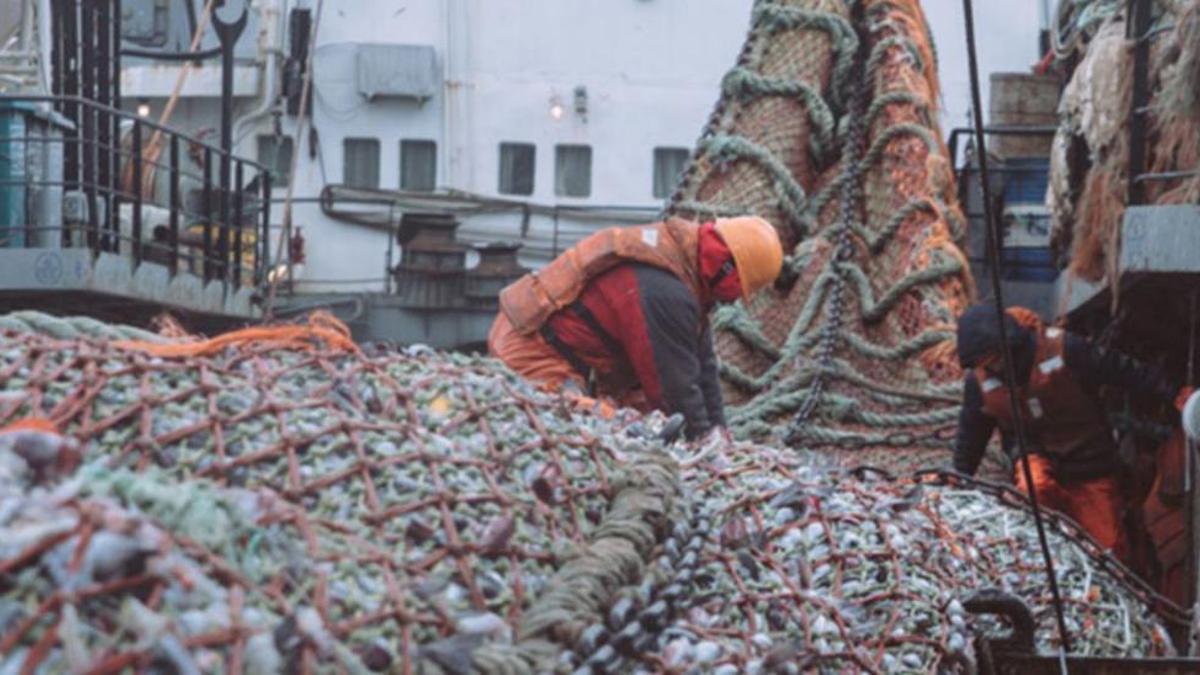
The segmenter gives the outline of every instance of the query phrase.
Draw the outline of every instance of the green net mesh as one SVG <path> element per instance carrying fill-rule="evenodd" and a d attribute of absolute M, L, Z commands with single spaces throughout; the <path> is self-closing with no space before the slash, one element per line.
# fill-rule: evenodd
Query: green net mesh
<path fill-rule="evenodd" d="M 981 588 L 1009 593 L 1030 606 L 1037 648 L 1051 651 L 1057 638 L 1031 514 L 1012 489 L 935 471 L 912 473 L 948 445 L 959 392 L 949 327 L 972 289 L 957 243 L 963 231 L 937 126 L 934 50 L 915 1 L 798 0 L 756 3 L 750 35 L 672 205 L 677 212 L 699 217 L 750 212 L 771 218 L 787 242 L 793 284 L 714 317 L 733 427 L 762 444 L 713 439 L 698 449 L 661 439 L 671 420 L 622 412 L 611 418 L 531 387 L 491 360 L 429 352 L 361 351 L 321 332 L 213 343 L 224 348 L 166 358 L 144 345 L 193 346 L 132 329 L 34 314 L 0 316 L 0 672 L 493 672 L 976 672 L 975 635 L 1003 629 L 971 612 Z M 1075 650 L 1085 655 L 1152 656 L 1174 653 L 1166 632 L 1186 627 L 1189 617 L 1154 594 L 1067 519 L 1051 515 L 1050 538 Z M 794 450 L 779 443 L 809 399 L 816 403 Z M 10 426 L 27 418 L 45 418 L 63 433 Z"/>
<path fill-rule="evenodd" d="M 843 1 L 756 2 L 751 34 L 696 151 L 695 160 L 672 201 L 672 210 L 698 218 L 750 212 L 775 222 L 790 254 L 786 263 L 796 282 L 787 290 L 765 290 L 749 305 L 723 308 L 713 319 L 734 428 L 753 437 L 779 439 L 808 397 L 818 397 L 813 419 L 800 430 L 803 445 L 829 449 L 944 449 L 953 431 L 961 374 L 952 356 L 952 324 L 971 293 L 967 263 L 956 245 L 963 235 L 963 223 L 936 118 L 936 65 L 928 30 L 918 5 L 912 2 L 865 2 L 859 30 Z M 862 88 L 865 133 L 857 146 L 848 133 L 854 88 Z M 848 180 L 860 185 L 860 197 L 851 203 L 852 214 L 843 213 L 838 196 Z M 896 466 L 925 460 L 922 452 L 876 452 Z M 837 256 L 837 238 L 844 228 L 850 228 L 849 255 Z"/>
<path fill-rule="evenodd" d="M 242 342 L 203 357 L 164 358 L 116 346 L 109 338 L 61 337 L 0 328 L 0 669 L 30 672 L 153 670 L 175 672 L 600 672 L 769 669 L 781 660 L 817 668 L 968 671 L 975 658 L 971 637 L 990 624 L 964 611 L 975 591 L 994 586 L 1026 601 L 1037 619 L 1037 644 L 1050 649 L 1055 638 L 1031 516 L 1013 491 L 936 472 L 897 479 L 877 472 L 847 473 L 826 454 L 713 439 L 704 448 L 667 444 L 659 437 L 672 420 L 621 413 L 611 419 L 529 387 L 495 361 L 423 351 L 364 353 L 320 343 L 284 347 Z M 1052 541 L 1078 652 L 1145 656 L 1172 653 L 1166 630 L 1185 622 L 1067 520 L 1051 519 Z M 49 419 L 65 433 L 11 428 L 15 419 Z"/>

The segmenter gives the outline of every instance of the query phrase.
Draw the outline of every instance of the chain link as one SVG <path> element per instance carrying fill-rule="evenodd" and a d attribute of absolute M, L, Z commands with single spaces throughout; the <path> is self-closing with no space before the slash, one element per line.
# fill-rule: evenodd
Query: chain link
<path fill-rule="evenodd" d="M 653 574 L 632 594 L 620 597 L 608 608 L 605 618 L 588 626 L 581 632 L 575 645 L 562 653 L 559 660 L 561 672 L 569 672 L 573 675 L 604 675 L 608 673 L 624 672 L 643 654 L 657 650 L 660 636 L 678 617 L 686 614 L 699 595 L 693 587 L 700 569 L 704 546 L 714 527 L 715 521 L 708 505 L 697 505 L 690 517 L 677 521 L 661 544 L 655 567 L 662 580 L 655 584 Z"/>
<path fill-rule="evenodd" d="M 862 158 L 866 129 L 864 116 L 866 101 L 871 89 L 870 78 L 860 77 L 860 85 L 854 89 L 848 110 L 848 124 L 844 153 L 846 163 L 840 178 L 842 182 L 839 207 L 840 217 L 837 227 L 832 260 L 835 274 L 826 303 L 826 320 L 821 330 L 817 357 L 818 369 L 813 379 L 809 393 L 798 410 L 785 436 L 785 443 L 796 445 L 803 437 L 803 430 L 812 418 L 826 390 L 830 374 L 834 367 L 834 350 L 841 337 L 844 310 L 847 275 L 843 265 L 854 257 L 854 247 L 851 234 L 859 220 L 857 206 L 862 203 Z M 863 64 L 860 57 L 855 68 L 861 73 Z"/>

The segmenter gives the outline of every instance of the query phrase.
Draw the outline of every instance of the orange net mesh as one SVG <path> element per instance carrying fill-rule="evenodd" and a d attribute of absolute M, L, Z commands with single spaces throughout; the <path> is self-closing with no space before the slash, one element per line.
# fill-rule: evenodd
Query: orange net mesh
<path fill-rule="evenodd" d="M 283 325 L 250 327 L 234 331 L 206 340 L 167 342 L 153 342 L 129 340 L 115 342 L 114 346 L 123 349 L 138 351 L 162 358 L 190 358 L 215 355 L 228 348 L 251 344 L 260 349 L 314 349 L 323 346 L 339 351 L 357 353 L 359 349 L 352 339 L 349 329 L 328 312 L 315 312 L 310 315 L 307 325 Z"/>
<path fill-rule="evenodd" d="M 918 3 L 898 0 L 866 3 L 861 32 L 843 2 L 758 2 L 749 40 L 672 204 L 675 211 L 697 218 L 730 213 L 755 213 L 775 222 L 789 250 L 788 273 L 796 280 L 790 289 L 764 291 L 749 305 L 723 309 L 713 320 L 734 427 L 752 436 L 781 438 L 809 396 L 818 399 L 811 419 L 802 427 L 802 444 L 837 452 L 842 449 L 944 448 L 953 431 L 961 375 L 952 347 L 954 320 L 973 292 L 967 264 L 957 244 L 965 234 L 949 164 L 936 119 L 937 98 L 936 63 L 928 29 Z M 849 107 L 856 87 L 862 87 L 861 123 L 866 127 L 859 144 L 846 130 L 856 113 Z M 858 186 L 848 214 L 839 196 L 849 180 Z M 892 453 L 888 464 L 927 460 L 921 453 Z M 850 227 L 850 254 L 838 256 L 840 231 Z"/>
<path fill-rule="evenodd" d="M 665 473 L 668 457 L 642 453 L 639 439 L 622 434 L 631 414 L 542 393 L 490 361 L 454 355 L 377 353 L 369 357 L 349 343 L 345 326 L 324 315 L 303 324 L 242 330 L 205 341 L 156 344 L 56 338 L 45 334 L 1 331 L 0 486 L 18 487 L 13 509 L 0 516 L 0 664 L 10 654 L 30 672 L 73 670 L 72 651 L 97 673 L 149 666 L 164 659 L 158 643 L 120 637 L 145 625 L 110 625 L 114 617 L 130 614 L 179 645 L 177 670 L 236 672 L 255 658 L 282 665 L 279 672 L 316 672 L 316 663 L 408 671 L 471 660 L 471 652 L 439 640 L 463 632 L 485 638 L 522 631 L 538 641 L 569 640 L 578 630 L 559 614 L 550 622 L 537 603 L 575 548 L 603 548 L 608 527 L 640 542 L 618 551 L 627 558 L 647 554 L 658 528 L 647 509 L 669 512 L 674 487 Z M 70 491 L 43 493 L 34 488 L 77 467 L 81 448 L 87 465 Z M 482 663 L 519 664 L 523 648 L 509 642 L 478 656 Z M 30 467 L 11 481 L 4 473 L 9 448 Z M 568 584 L 584 595 L 597 593 L 586 572 Z M 10 583 L 31 601 L 10 605 Z M 608 581 L 635 583 L 628 569 Z M 589 617 L 587 602 L 578 601 L 577 616 Z"/>

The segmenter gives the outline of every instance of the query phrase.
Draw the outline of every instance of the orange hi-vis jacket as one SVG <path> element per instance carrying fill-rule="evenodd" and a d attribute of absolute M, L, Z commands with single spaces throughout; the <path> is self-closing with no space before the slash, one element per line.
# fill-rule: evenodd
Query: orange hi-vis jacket
<path fill-rule="evenodd" d="M 1189 551 L 1185 510 L 1188 506 L 1184 482 L 1187 444 L 1183 431 L 1177 430 L 1170 438 L 1160 446 L 1157 456 L 1157 473 L 1152 487 L 1143 504 L 1143 517 L 1147 533 L 1153 543 L 1158 564 L 1159 591 L 1180 605 L 1186 605 L 1188 598 L 1187 560 Z"/>
<path fill-rule="evenodd" d="M 698 225 L 682 219 L 673 218 L 662 222 L 644 226 L 607 228 L 587 237 L 540 270 L 527 275 L 502 290 L 499 297 L 500 309 L 518 335 L 531 335 L 540 329 L 552 315 L 577 300 L 590 280 L 623 262 L 639 262 L 668 271 L 687 285 L 698 298 L 703 297 L 697 262 Z"/>
<path fill-rule="evenodd" d="M 1063 354 L 1064 332 L 1060 329 L 1038 325 L 1035 361 L 1027 383 L 1019 388 L 1017 393 L 1029 437 L 1040 453 L 1056 458 L 1065 458 L 1082 449 L 1094 451 L 1102 448 L 1115 450 L 1107 419 L 1099 402 L 1085 390 L 1066 366 Z M 1003 381 L 990 375 L 982 368 L 977 368 L 975 374 L 983 394 L 983 412 L 995 419 L 998 426 L 1006 433 L 1012 433 L 1014 426 L 1010 395 Z"/>

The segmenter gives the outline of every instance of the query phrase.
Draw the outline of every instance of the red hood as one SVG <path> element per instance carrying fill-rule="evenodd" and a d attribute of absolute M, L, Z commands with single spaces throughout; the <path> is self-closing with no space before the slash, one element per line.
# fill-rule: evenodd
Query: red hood
<path fill-rule="evenodd" d="M 698 242 L 698 259 L 703 287 L 707 297 L 701 298 L 702 303 L 707 307 L 715 302 L 732 303 L 741 297 L 742 292 L 740 279 L 736 268 L 719 281 L 715 287 L 710 286 L 710 280 L 714 278 L 725 263 L 733 258 L 729 249 L 716 231 L 713 223 L 709 222 L 702 225 L 699 231 Z"/>

